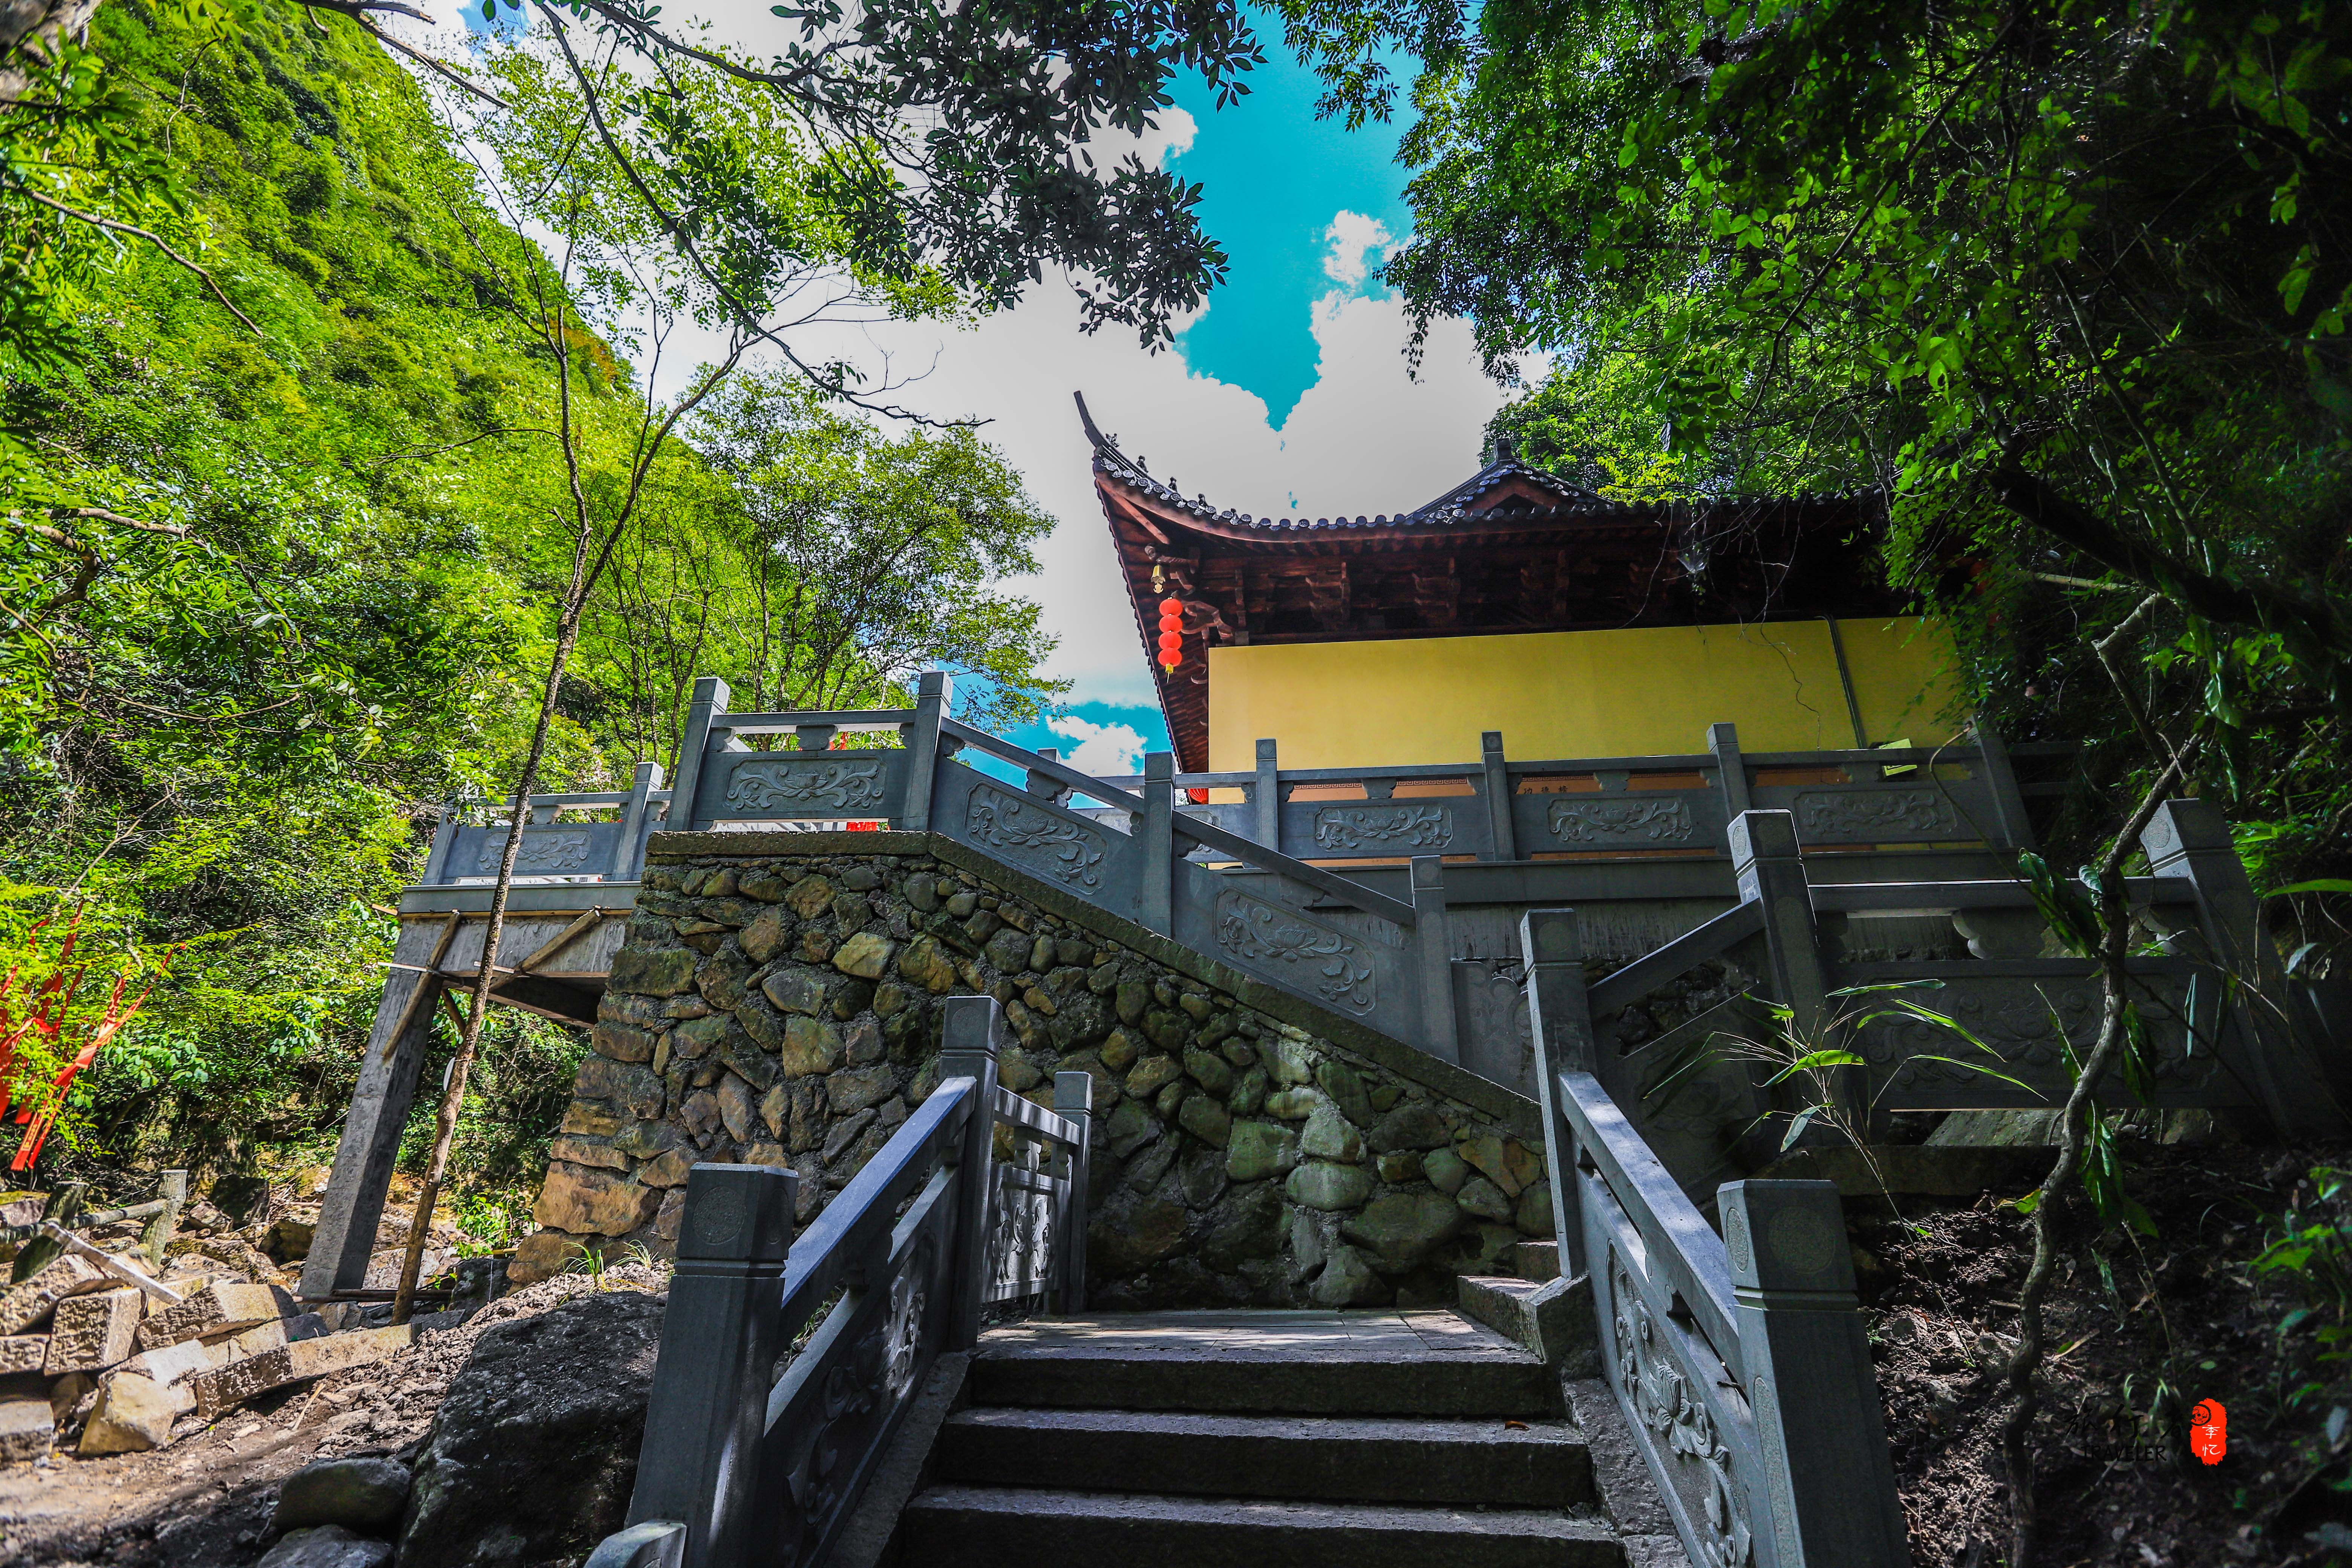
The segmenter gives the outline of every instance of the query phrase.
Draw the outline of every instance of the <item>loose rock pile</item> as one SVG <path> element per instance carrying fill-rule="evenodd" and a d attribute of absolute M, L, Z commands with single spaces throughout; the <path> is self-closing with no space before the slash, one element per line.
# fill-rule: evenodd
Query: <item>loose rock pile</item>
<path fill-rule="evenodd" d="M 1551 1234 L 1541 1153 L 1518 1141 L 1506 1114 L 1476 1108 L 1214 985 L 1104 932 L 1109 922 L 989 864 L 959 865 L 949 851 L 893 853 L 698 853 L 649 864 L 534 1215 L 544 1229 L 519 1248 L 516 1279 L 545 1278 L 583 1247 L 638 1243 L 665 1254 L 675 1238 L 686 1172 L 698 1160 L 790 1165 L 798 1174 L 803 1220 L 848 1181 L 935 1085 L 940 997 L 962 993 L 995 995 L 1019 1041 L 999 1067 L 1006 1086 L 1049 1105 L 1053 1072 L 1085 1070 L 1096 1084 L 1092 1291 L 1103 1306 L 1451 1302 L 1454 1273 L 1494 1273 L 1520 1237 Z"/>

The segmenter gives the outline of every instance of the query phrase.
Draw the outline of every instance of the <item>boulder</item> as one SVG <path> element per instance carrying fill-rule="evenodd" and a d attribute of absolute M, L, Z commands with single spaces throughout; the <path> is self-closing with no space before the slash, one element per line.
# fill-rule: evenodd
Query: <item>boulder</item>
<path fill-rule="evenodd" d="M 663 1299 L 636 1291 L 616 1290 L 583 1296 L 541 1315 L 496 1325 L 482 1333 L 435 1417 L 416 1466 L 401 1540 L 401 1562 L 420 1568 L 451 1564 L 577 1561 L 625 1522 L 660 1337 Z"/>
<path fill-rule="evenodd" d="M 551 1164 L 545 1184 L 532 1209 L 533 1219 L 542 1226 L 576 1234 L 625 1235 L 648 1222 L 659 1202 L 659 1194 L 632 1180 L 606 1171 L 557 1162 Z"/>
<path fill-rule="evenodd" d="M 1433 1247 L 1455 1236 L 1465 1220 L 1454 1199 L 1433 1190 L 1407 1190 L 1385 1193 L 1348 1221 L 1341 1231 L 1345 1238 L 1370 1250 L 1380 1263 L 1394 1268 L 1407 1268 L 1421 1261 Z"/>
<path fill-rule="evenodd" d="M 813 1016 L 795 1015 L 787 1019 L 784 1041 L 778 1062 L 783 1077 L 795 1078 L 831 1072 L 841 1066 L 845 1053 L 844 1042 L 838 1029 L 830 1022 Z"/>
<path fill-rule="evenodd" d="M 1456 1204 L 1465 1214 L 1490 1221 L 1504 1222 L 1511 1219 L 1513 1211 L 1510 1201 L 1495 1184 L 1483 1175 L 1470 1178 L 1454 1196 Z"/>
<path fill-rule="evenodd" d="M 1325 1060 L 1315 1068 L 1316 1082 L 1347 1119 L 1360 1127 L 1370 1127 L 1373 1121 L 1373 1112 L 1364 1086 L 1360 1076 L 1346 1064 L 1334 1060 Z"/>
<path fill-rule="evenodd" d="M 287 1531 L 324 1525 L 340 1525 L 354 1531 L 383 1531 L 400 1521 L 411 1488 L 411 1474 L 404 1465 L 382 1457 L 353 1457 L 316 1461 L 288 1477 L 281 1486 L 273 1522 L 276 1529 Z"/>
<path fill-rule="evenodd" d="M 42 1373 L 50 1353 L 50 1335 L 12 1335 L 0 1338 L 0 1376 Z"/>
<path fill-rule="evenodd" d="M 1322 1307 L 1340 1307 L 1373 1303 L 1386 1300 L 1388 1289 L 1355 1248 L 1342 1244 L 1333 1248 L 1322 1271 L 1308 1292 L 1311 1300 Z"/>
<path fill-rule="evenodd" d="M 1370 1145 L 1378 1153 L 1404 1149 L 1428 1150 L 1440 1147 L 1451 1142 L 1443 1120 L 1434 1109 L 1423 1102 L 1409 1101 L 1396 1106 L 1371 1128 Z"/>
<path fill-rule="evenodd" d="M 1291 1130 L 1265 1121 L 1243 1121 L 1234 1123 L 1226 1152 L 1226 1174 L 1236 1182 L 1255 1181 L 1266 1176 L 1286 1173 L 1297 1161 L 1297 1137 Z"/>
<path fill-rule="evenodd" d="M 48 1454 L 55 1437 L 55 1413 L 45 1384 L 37 1376 L 8 1377 L 0 1388 L 0 1460 L 34 1460 Z"/>
<path fill-rule="evenodd" d="M 1332 1212 L 1352 1209 L 1365 1203 L 1372 1189 L 1372 1177 L 1360 1167 L 1318 1162 L 1301 1165 L 1291 1173 L 1285 1189 L 1293 1202 L 1312 1209 Z"/>
<path fill-rule="evenodd" d="M 106 1382 L 86 1425 L 76 1452 L 84 1457 L 151 1450 L 168 1443 L 173 1423 L 182 1413 L 194 1407 L 193 1398 L 182 1391 L 166 1388 L 149 1378 L 130 1372 L 119 1372 Z"/>
<path fill-rule="evenodd" d="M 1336 1101 L 1325 1101 L 1310 1114 L 1300 1135 L 1299 1148 L 1308 1156 L 1349 1163 L 1360 1162 L 1363 1152 L 1362 1139 L 1355 1125 L 1344 1115 Z"/>
<path fill-rule="evenodd" d="M 256 1563 L 255 1568 L 384 1568 L 391 1562 L 394 1549 L 388 1542 L 365 1538 L 340 1526 L 327 1525 L 289 1532 Z"/>
<path fill-rule="evenodd" d="M 1178 1110 L 1177 1120 L 1186 1131 L 1217 1148 L 1224 1148 L 1230 1140 L 1231 1118 L 1223 1106 L 1206 1095 L 1196 1095 L 1185 1100 Z"/>
<path fill-rule="evenodd" d="M 885 973 L 895 953 L 896 944 L 888 939 L 872 931 L 860 931 L 845 941 L 833 955 L 832 964 L 843 973 L 862 979 L 877 980 Z"/>
<path fill-rule="evenodd" d="M 131 1356 L 143 1310 L 141 1291 L 129 1288 L 91 1293 L 60 1301 L 54 1311 L 51 1333 L 42 1371 L 52 1377 L 76 1372 L 99 1372 Z"/>
<path fill-rule="evenodd" d="M 688 949 L 651 950 L 626 946 L 614 957 L 606 983 L 608 990 L 669 997 L 682 994 L 692 988 L 698 954 Z"/>
<path fill-rule="evenodd" d="M 100 1287 L 111 1279 L 75 1253 L 63 1253 L 23 1281 L 8 1288 L 0 1297 L 0 1334 L 17 1335 L 47 1317 L 58 1300 Z"/>
<path fill-rule="evenodd" d="M 517 1245 L 507 1276 L 509 1284 L 516 1286 L 538 1282 L 560 1274 L 566 1265 L 576 1238 L 560 1230 L 541 1230 L 521 1239 Z"/>

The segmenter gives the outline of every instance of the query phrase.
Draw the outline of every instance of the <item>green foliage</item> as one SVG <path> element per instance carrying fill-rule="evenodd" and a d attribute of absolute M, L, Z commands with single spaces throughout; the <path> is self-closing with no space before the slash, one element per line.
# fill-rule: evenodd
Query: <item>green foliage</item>
<path fill-rule="evenodd" d="M 656 323 L 715 310 L 707 278 L 655 268 L 632 274 L 644 210 L 611 201 L 617 169 L 580 160 L 512 215 L 498 205 L 507 170 L 471 163 L 486 146 L 527 164 L 561 112 L 562 82 L 509 55 L 516 112 L 495 142 L 455 142 L 411 78 L 354 26 L 267 3 L 239 12 L 235 27 L 131 5 L 102 7 L 89 42 L 146 141 L 165 147 L 186 189 L 179 217 L 257 338 L 194 275 L 144 246 L 116 251 L 86 297 L 46 283 L 68 338 L 58 356 L 0 370 L 0 967 L 22 952 L 26 921 L 71 901 L 119 961 L 183 946 L 139 1022 L 76 1087 L 60 1135 L 110 1161 L 168 1159 L 215 1171 L 323 1161 L 355 1077 L 396 928 L 387 904 L 418 868 L 437 801 L 508 790 L 530 737 L 572 554 L 572 473 L 550 431 L 569 404 L 586 506 L 608 516 L 635 470 L 656 341 L 596 334 L 580 310 L 644 306 Z M 1010 712 L 1050 697 L 1034 606 L 990 585 L 1024 564 L 1045 523 L 1000 458 L 962 432 L 895 437 L 781 392 L 738 413 L 745 442 L 782 430 L 768 467 L 740 479 L 670 441 L 644 475 L 658 514 L 628 542 L 652 577 L 723 560 L 694 613 L 731 633 L 772 599 L 845 592 L 758 557 L 758 498 L 800 485 L 811 500 L 787 518 L 824 565 L 830 531 L 904 542 L 925 579 L 837 616 L 855 630 L 826 665 L 827 689 L 880 698 L 913 662 L 956 660 L 995 676 Z M 619 788 L 641 759 L 671 764 L 686 687 L 645 673 L 674 657 L 686 675 L 765 668 L 772 690 L 790 658 L 773 646 L 759 668 L 740 642 L 692 647 L 616 593 L 593 608 L 553 724 L 541 788 Z M 455 1169 L 486 1245 L 542 1163 L 582 1047 L 555 1025 L 495 1008 L 460 1116 Z M 707 157 L 768 182 L 741 197 L 777 222 L 774 278 L 856 247 L 823 193 L 822 163 L 756 101 L 690 69 L 682 90 L 730 139 Z M 947 300 L 937 277 L 918 268 L 855 287 L 856 298 L 924 310 Z M 576 236 L 572 279 L 520 236 L 509 216 Z M 445 1023 L 426 1055 L 424 1083 L 436 1083 L 454 1040 Z M 432 1111 L 425 1093 L 403 1158 L 421 1163 Z"/>
<path fill-rule="evenodd" d="M 2352 691 L 2352 555 L 2344 549 L 2352 499 L 2352 262 L 2342 244 L 2352 197 L 2352 8 L 2306 0 L 2235 5 L 2181 0 L 2124 8 L 2071 0 L 2030 9 L 1978 0 L 1922 11 L 1899 0 L 1560 5 L 1536 0 L 1285 0 L 1290 42 L 1318 65 L 1335 113 L 1385 114 L 1399 102 L 1388 49 L 1419 57 L 1403 154 L 1413 165 L 1414 237 L 1386 268 L 1421 321 L 1464 314 L 1498 372 L 1527 349 L 1557 355 L 1551 382 L 1496 420 L 1538 455 L 1644 494 L 1622 476 L 1672 457 L 1677 471 L 1646 494 L 1874 490 L 1888 499 L 1888 569 L 1956 626 L 1981 708 L 2011 735 L 2088 741 L 2084 782 L 2063 835 L 2091 841 L 2166 732 L 2177 741 L 2201 721 L 2220 731 L 2197 781 L 2242 820 L 2265 824 L 2263 873 L 2284 884 L 2343 867 L 2352 769 L 2336 712 Z M 2123 693 L 2088 646 L 2157 597 L 2118 644 Z"/>
<path fill-rule="evenodd" d="M 2352 1361 L 2352 1173 L 2320 1165 L 2310 1170 L 2308 1196 L 2298 1187 L 2296 1200 L 2274 1223 L 2271 1241 L 2251 1265 L 2252 1273 L 2292 1280 L 2305 1296 L 2305 1305 L 2291 1311 L 2277 1328 L 2282 1340 L 2307 1322 L 2314 1324 L 2323 1361 Z"/>

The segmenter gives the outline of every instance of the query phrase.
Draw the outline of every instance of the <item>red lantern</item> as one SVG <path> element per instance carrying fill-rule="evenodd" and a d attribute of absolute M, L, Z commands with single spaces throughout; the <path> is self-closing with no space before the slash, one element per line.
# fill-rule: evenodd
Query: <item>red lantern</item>
<path fill-rule="evenodd" d="M 1172 616 L 1181 616 L 1184 603 L 1179 598 L 1171 596 L 1163 598 L 1160 603 L 1159 611 L 1162 617 Z"/>
<path fill-rule="evenodd" d="M 1181 635 L 1174 632 L 1163 632 L 1159 637 L 1157 646 L 1163 658 L 1172 660 L 1181 658 L 1182 640 Z"/>

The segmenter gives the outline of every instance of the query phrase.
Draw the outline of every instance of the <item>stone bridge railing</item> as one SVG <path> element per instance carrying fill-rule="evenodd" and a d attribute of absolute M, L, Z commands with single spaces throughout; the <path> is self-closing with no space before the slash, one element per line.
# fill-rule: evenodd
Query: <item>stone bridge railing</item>
<path fill-rule="evenodd" d="M 1053 1311 L 1083 1310 L 1092 1079 L 1084 1071 L 1058 1074 L 1050 1111 L 997 1084 L 998 1053 L 1011 1042 L 999 1004 L 984 996 L 947 1002 L 939 1087 L 795 1240 L 795 1176 L 778 1167 L 698 1164 L 689 1172 L 673 1278 L 627 1530 L 607 1540 L 588 1561 L 596 1568 L 720 1568 L 824 1563 L 941 1352 L 971 1349 L 989 1308 L 1035 1302 Z M 999 1135 L 1010 1141 L 1012 1158 L 994 1157 Z"/>

